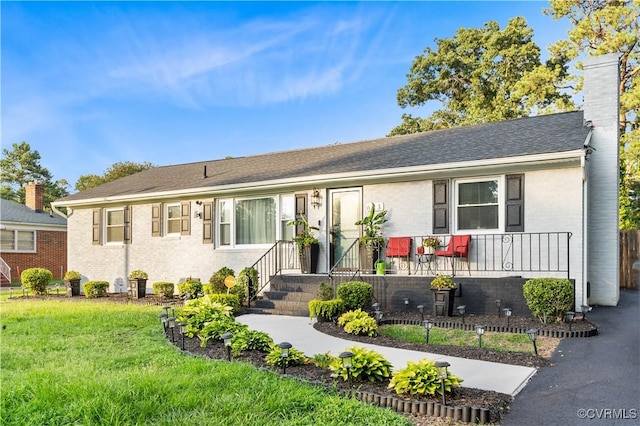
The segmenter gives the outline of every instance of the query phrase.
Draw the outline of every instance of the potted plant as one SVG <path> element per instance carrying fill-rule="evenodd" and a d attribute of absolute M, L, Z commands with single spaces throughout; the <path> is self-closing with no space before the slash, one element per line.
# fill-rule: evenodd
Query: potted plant
<path fill-rule="evenodd" d="M 313 235 L 312 231 L 316 231 L 320 228 L 313 226 L 311 226 L 305 216 L 301 214 L 300 219 L 289 221 L 286 225 L 302 226 L 302 229 L 293 239 L 297 247 L 300 261 L 301 273 L 316 273 L 319 255 L 319 240 Z"/>
<path fill-rule="evenodd" d="M 130 289 L 131 297 L 137 299 L 146 297 L 146 283 L 148 279 L 148 274 L 141 270 L 134 270 L 130 272 L 128 279 Z"/>
<path fill-rule="evenodd" d="M 435 236 L 429 236 L 425 238 L 424 238 L 422 242 L 422 244 L 424 248 L 424 253 L 427 254 L 434 254 L 436 249 L 439 247 L 441 243 L 439 238 Z"/>
<path fill-rule="evenodd" d="M 433 312 L 435 316 L 452 316 L 454 304 L 454 293 L 457 287 L 456 284 L 450 276 L 444 275 L 438 275 L 432 279 L 430 286 L 433 293 Z"/>
<path fill-rule="evenodd" d="M 375 268 L 375 262 L 378 260 L 380 248 L 384 246 L 385 240 L 381 233 L 381 226 L 389 220 L 386 218 L 387 210 L 382 210 L 376 213 L 375 204 L 371 203 L 369 213 L 355 224 L 363 227 L 363 231 L 362 235 L 359 239 L 360 245 L 360 268 L 366 271 L 373 271 Z"/>
<path fill-rule="evenodd" d="M 79 296 L 80 294 L 80 288 L 81 274 L 77 271 L 73 270 L 69 270 L 64 274 L 64 279 L 66 287 L 66 293 L 68 297 Z"/>

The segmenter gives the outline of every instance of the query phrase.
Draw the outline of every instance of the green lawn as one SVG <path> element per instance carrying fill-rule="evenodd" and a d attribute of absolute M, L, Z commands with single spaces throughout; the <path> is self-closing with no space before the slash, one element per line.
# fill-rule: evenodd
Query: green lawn
<path fill-rule="evenodd" d="M 185 355 L 166 342 L 156 316 L 160 309 L 156 307 L 88 302 L 6 300 L 3 296 L 0 300 L 0 322 L 7 327 L 0 332 L 0 424 L 5 425 L 224 425 L 409 425 L 409 421 L 395 413 L 339 396 L 328 390 L 282 377 L 276 373 L 258 371 L 252 366 L 238 362 L 212 361 Z"/>

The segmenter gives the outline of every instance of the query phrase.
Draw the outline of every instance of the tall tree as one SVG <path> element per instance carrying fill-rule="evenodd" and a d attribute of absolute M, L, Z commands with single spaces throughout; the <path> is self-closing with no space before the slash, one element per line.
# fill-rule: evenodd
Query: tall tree
<path fill-rule="evenodd" d="M 155 167 L 152 163 L 148 162 L 139 163 L 129 162 L 117 162 L 112 165 L 106 170 L 102 176 L 91 174 L 80 176 L 75 185 L 75 189 L 78 191 L 86 190 L 123 177 L 130 175 Z"/>
<path fill-rule="evenodd" d="M 44 191 L 43 203 L 46 210 L 50 210 L 50 205 L 52 201 L 63 196 L 68 195 L 68 182 L 64 179 L 53 181 L 51 173 L 40 164 L 41 156 L 37 150 L 32 150 L 29 144 L 24 141 L 20 143 L 14 143 L 11 150 L 4 148 L 2 151 L 2 159 L 0 159 L 1 194 L 2 198 L 14 201 L 21 203 L 25 203 L 25 187 L 27 183 L 34 181 L 42 183 Z"/>
<path fill-rule="evenodd" d="M 620 203 L 620 228 L 625 229 L 640 229 L 640 118 L 637 113 L 640 106 L 640 86 L 637 80 L 637 75 L 640 71 L 639 21 L 640 15 L 640 0 L 550 0 L 550 7 L 544 11 L 555 19 L 568 18 L 574 27 L 568 33 L 568 38 L 557 42 L 552 50 L 571 59 L 579 58 L 580 54 L 596 55 L 616 52 L 620 58 L 620 83 L 619 87 L 620 105 L 619 119 L 621 136 L 620 141 L 621 172 Z M 581 62 L 577 61 L 577 66 L 581 69 Z"/>
<path fill-rule="evenodd" d="M 481 28 L 459 29 L 453 38 L 436 39 L 437 51 L 427 47 L 422 55 L 417 56 L 411 66 L 407 85 L 398 90 L 397 101 L 402 108 L 421 106 L 430 101 L 439 101 L 444 107 L 426 118 L 414 117 L 410 114 L 402 114 L 402 123 L 391 131 L 390 135 L 404 134 L 470 124 L 497 121 L 528 116 L 535 112 L 562 110 L 572 107 L 570 95 L 563 90 L 567 75 L 567 59 L 563 56 L 557 56 L 542 64 L 540 58 L 540 48 L 532 41 L 533 31 L 522 17 L 511 18 L 503 31 L 495 21 L 488 22 Z"/>

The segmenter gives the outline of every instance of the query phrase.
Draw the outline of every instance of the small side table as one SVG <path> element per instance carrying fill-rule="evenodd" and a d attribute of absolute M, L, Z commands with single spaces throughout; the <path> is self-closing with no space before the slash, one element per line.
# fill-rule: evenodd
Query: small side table
<path fill-rule="evenodd" d="M 415 270 L 414 274 L 416 274 L 419 267 L 422 275 L 423 271 L 423 267 L 426 266 L 426 272 L 434 274 L 437 272 L 437 264 L 435 254 L 431 253 L 416 253 L 416 257 L 417 261 Z"/>

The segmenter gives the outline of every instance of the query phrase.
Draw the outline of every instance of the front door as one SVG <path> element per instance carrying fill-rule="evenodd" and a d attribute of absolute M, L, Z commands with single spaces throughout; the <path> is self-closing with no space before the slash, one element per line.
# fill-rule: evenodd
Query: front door
<path fill-rule="evenodd" d="M 356 239 L 360 237 L 360 227 L 354 224 L 361 219 L 361 188 L 349 188 L 349 189 L 330 190 L 330 221 L 329 226 L 330 260 L 329 267 L 332 268 Z M 356 249 L 354 255 L 358 256 L 358 250 Z"/>

